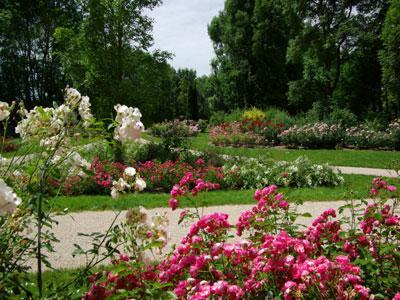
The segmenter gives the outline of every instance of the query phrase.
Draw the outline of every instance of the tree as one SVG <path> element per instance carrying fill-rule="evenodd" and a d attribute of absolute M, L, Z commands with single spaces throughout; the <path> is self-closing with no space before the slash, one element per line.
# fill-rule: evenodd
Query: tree
<path fill-rule="evenodd" d="M 291 9 L 299 12 L 303 21 L 302 27 L 298 34 L 289 41 L 288 62 L 299 63 L 303 66 L 303 74 L 301 79 L 290 82 L 288 96 L 291 105 L 300 108 L 309 108 L 316 101 L 320 102 L 321 116 L 326 115 L 333 106 L 337 105 L 334 96 L 341 83 L 343 72 L 343 66 L 353 58 L 362 57 L 359 52 L 366 45 L 365 41 L 369 39 L 368 34 L 377 34 L 376 28 L 380 29 L 378 20 L 385 8 L 384 1 L 349 1 L 345 0 L 333 1 L 324 0 L 314 1 L 299 0 L 290 2 Z"/>
<path fill-rule="evenodd" d="M 137 91 L 132 78 L 132 65 L 135 61 L 135 55 L 140 51 L 146 51 L 152 43 L 151 31 L 152 27 L 152 20 L 144 14 L 144 9 L 151 9 L 160 4 L 162 0 L 85 0 L 83 7 L 83 22 L 77 34 L 67 28 L 58 28 L 55 34 L 58 45 L 56 54 L 60 57 L 68 77 L 72 84 L 91 95 L 95 105 L 97 116 L 106 117 L 110 116 L 116 103 L 123 103 L 137 106 L 134 96 Z M 158 53 L 157 56 L 168 57 L 166 53 Z"/>
<path fill-rule="evenodd" d="M 61 99 L 65 82 L 58 59 L 51 55 L 54 42 L 53 34 L 56 27 L 62 25 L 73 30 L 79 22 L 80 18 L 77 1 L 65 0 L 39 0 L 35 1 L 21 0 L 2 0 L 0 4 L 0 96 L 3 101 L 24 100 L 28 108 L 38 104 L 49 105 L 54 101 Z"/>
<path fill-rule="evenodd" d="M 213 19 L 209 27 L 209 34 L 214 44 L 214 48 L 217 56 L 213 64 L 215 84 L 218 101 L 222 103 L 214 106 L 231 108 L 253 106 L 265 107 L 269 105 L 286 106 L 286 98 L 288 75 L 288 66 L 286 62 L 286 51 L 290 33 L 289 25 L 283 0 L 258 0 L 254 1 L 232 0 L 227 0 L 223 11 Z"/>
<path fill-rule="evenodd" d="M 382 34 L 382 37 L 384 48 L 380 53 L 380 59 L 382 66 L 383 83 L 385 91 L 385 101 L 384 105 L 387 112 L 392 116 L 398 116 L 400 113 L 400 2 L 397 0 L 390 0 L 390 6 L 387 13 Z"/>

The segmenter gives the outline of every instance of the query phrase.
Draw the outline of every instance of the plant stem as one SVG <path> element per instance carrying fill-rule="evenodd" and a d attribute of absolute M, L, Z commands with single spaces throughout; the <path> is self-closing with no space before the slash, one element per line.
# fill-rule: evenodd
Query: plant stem
<path fill-rule="evenodd" d="M 42 228 L 42 195 L 43 194 L 39 193 L 38 198 L 38 202 L 37 209 L 38 219 L 37 228 L 38 234 L 37 239 L 38 237 L 37 254 L 37 282 L 38 286 L 39 298 L 40 300 L 42 297 L 43 292 L 42 275 L 42 254 L 41 249 L 42 247 L 41 242 L 42 232 L 41 234 Z"/>

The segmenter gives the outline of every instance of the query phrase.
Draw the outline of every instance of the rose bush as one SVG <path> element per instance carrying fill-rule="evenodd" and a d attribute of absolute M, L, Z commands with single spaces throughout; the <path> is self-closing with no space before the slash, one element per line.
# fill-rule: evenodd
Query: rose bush
<path fill-rule="evenodd" d="M 157 263 L 145 266 L 124 258 L 119 259 L 111 270 L 97 273 L 90 279 L 91 287 L 82 299 L 101 299 L 123 295 L 127 298 L 155 295 L 161 299 L 172 297 L 171 293 L 179 299 L 265 299 L 281 298 L 288 299 L 368 299 L 393 297 L 399 300 L 400 272 L 400 217 L 396 212 L 397 200 L 389 202 L 386 197 L 396 197 L 397 188 L 378 178 L 372 182 L 371 194 L 374 198 L 373 202 L 368 204 L 359 217 L 361 221 L 358 226 L 351 220 L 344 218 L 337 219 L 337 212 L 332 209 L 327 210 L 314 220 L 308 228 L 304 229 L 296 225 L 295 220 L 298 215 L 292 211 L 287 201 L 274 185 L 256 191 L 254 198 L 257 203 L 253 208 L 242 213 L 235 225 L 238 242 L 229 242 L 231 225 L 228 220 L 228 215 L 221 212 L 203 216 L 185 211 L 181 212 L 181 220 L 197 218 L 187 234 L 173 252 Z M 171 191 L 171 208 L 176 209 L 180 198 L 190 193 L 194 194 L 219 187 L 197 178 L 187 173 Z M 353 211 L 360 211 L 356 206 L 352 206 Z M 356 218 L 358 214 L 353 212 L 352 218 Z"/>
<path fill-rule="evenodd" d="M 287 146 L 293 147 L 320 148 L 333 148 L 338 145 L 342 143 L 343 137 L 343 129 L 338 125 L 329 125 L 325 123 L 321 122 L 319 123 L 309 124 L 299 127 L 296 125 L 282 132 L 279 136 L 282 143 Z"/>

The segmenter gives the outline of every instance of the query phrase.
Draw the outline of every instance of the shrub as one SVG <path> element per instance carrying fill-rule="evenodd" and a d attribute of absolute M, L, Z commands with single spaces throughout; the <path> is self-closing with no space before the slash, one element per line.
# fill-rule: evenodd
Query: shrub
<path fill-rule="evenodd" d="M 178 135 L 178 134 L 182 137 L 188 137 L 195 136 L 201 132 L 200 126 L 194 121 L 190 120 L 186 120 L 180 121 L 182 120 L 174 119 L 176 120 L 160 123 L 154 124 L 149 130 L 150 134 L 157 137 L 169 137 L 173 135 Z"/>
<path fill-rule="evenodd" d="M 243 113 L 243 110 L 237 109 L 234 110 L 228 114 L 224 111 L 217 111 L 213 112 L 210 118 L 209 122 L 210 126 L 216 126 L 225 123 L 229 122 L 240 121 L 242 117 Z"/>
<path fill-rule="evenodd" d="M 342 126 L 343 127 L 347 127 L 354 126 L 357 122 L 357 118 L 350 110 L 341 108 L 335 107 L 329 115 L 326 121 L 327 123 L 332 124 L 338 124 Z"/>
<path fill-rule="evenodd" d="M 284 124 L 286 129 L 287 128 L 288 128 L 294 124 L 293 118 L 286 112 L 277 108 L 269 108 L 265 113 L 265 120 L 272 122 L 270 123 L 279 124 Z"/>
<path fill-rule="evenodd" d="M 257 121 L 261 121 L 265 119 L 266 115 L 264 112 L 259 109 L 255 107 L 253 107 L 249 110 L 247 110 L 243 112 L 242 119 L 244 120 Z"/>
<path fill-rule="evenodd" d="M 344 138 L 344 141 L 347 146 L 352 146 L 360 149 L 377 148 L 390 148 L 394 147 L 392 137 L 389 133 L 375 130 L 371 128 L 366 125 L 358 125 L 360 126 L 351 127 L 346 130 Z"/>

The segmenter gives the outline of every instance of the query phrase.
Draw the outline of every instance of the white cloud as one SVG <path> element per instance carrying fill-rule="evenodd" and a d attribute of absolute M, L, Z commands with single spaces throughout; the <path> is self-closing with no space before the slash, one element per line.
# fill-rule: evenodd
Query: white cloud
<path fill-rule="evenodd" d="M 164 0 L 162 5 L 156 8 L 149 14 L 154 20 L 154 29 L 153 33 L 154 39 L 154 44 L 153 48 L 168 51 L 175 55 L 170 63 L 176 68 L 191 68 L 196 70 L 199 76 L 210 73 L 211 68 L 210 63 L 214 55 L 212 44 L 207 31 L 207 26 L 211 21 L 223 8 L 224 4 L 224 0 Z"/>

